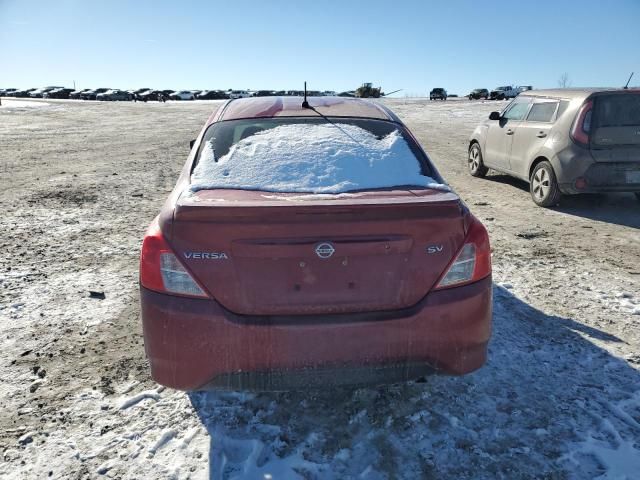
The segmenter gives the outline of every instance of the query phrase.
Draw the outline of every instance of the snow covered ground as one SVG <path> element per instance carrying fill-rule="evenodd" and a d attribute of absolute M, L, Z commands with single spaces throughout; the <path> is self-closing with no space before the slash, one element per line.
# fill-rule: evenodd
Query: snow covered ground
<path fill-rule="evenodd" d="M 155 387 L 148 389 L 138 381 L 130 379 L 109 395 L 88 387 L 75 393 L 57 414 L 67 422 L 35 429 L 16 430 L 16 443 L 3 452 L 7 461 L 0 471 L 9 478 L 35 478 L 51 470 L 58 479 L 73 471 L 133 478 L 309 478 L 478 478 L 577 478 L 636 479 L 640 464 L 640 385 L 637 368 L 600 345 L 622 340 L 569 319 L 549 315 L 532 308 L 502 286 L 495 287 L 495 334 L 487 367 L 465 378 L 433 377 L 422 383 L 365 389 L 272 394 L 234 393 L 182 393 Z M 25 466 L 16 462 L 28 457 Z"/>
<path fill-rule="evenodd" d="M 391 103 L 433 157 L 440 171 L 488 227 L 492 240 L 494 271 L 494 332 L 487 366 L 462 378 L 431 377 L 422 382 L 373 388 L 277 393 L 184 393 L 161 388 L 150 381 L 144 356 L 137 309 L 137 258 L 142 234 L 170 190 L 188 150 L 188 143 L 211 112 L 211 105 L 194 103 L 181 105 L 68 103 L 60 110 L 27 110 L 4 116 L 0 126 L 1 193 L 0 244 L 0 322 L 2 333 L 0 441 L 2 478 L 351 479 L 638 479 L 640 470 L 640 286 L 640 224 L 634 199 L 623 195 L 569 200 L 555 211 L 536 208 L 520 185 L 497 175 L 487 180 L 470 179 L 463 170 L 468 129 L 497 105 L 489 102 L 441 102 L 401 100 Z M 89 290 L 105 295 L 90 297 Z"/>

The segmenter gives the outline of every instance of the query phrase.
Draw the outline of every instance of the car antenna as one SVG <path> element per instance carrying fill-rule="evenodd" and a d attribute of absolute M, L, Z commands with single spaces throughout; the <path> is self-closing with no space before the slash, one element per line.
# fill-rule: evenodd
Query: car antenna
<path fill-rule="evenodd" d="M 626 84 L 623 88 L 626 89 L 628 89 L 628 86 L 634 74 L 634 72 L 631 72 L 631 74 Z"/>
<path fill-rule="evenodd" d="M 328 117 L 314 107 L 309 105 L 306 99 L 306 81 L 305 84 L 305 97 L 301 107 L 309 109 L 316 113 L 330 124 L 335 127 L 357 144 L 362 146 L 362 144 L 339 125 L 335 123 Z"/>
<path fill-rule="evenodd" d="M 302 104 L 302 108 L 310 108 L 309 104 L 307 100 L 307 83 L 305 80 L 304 85 L 304 98 Z"/>

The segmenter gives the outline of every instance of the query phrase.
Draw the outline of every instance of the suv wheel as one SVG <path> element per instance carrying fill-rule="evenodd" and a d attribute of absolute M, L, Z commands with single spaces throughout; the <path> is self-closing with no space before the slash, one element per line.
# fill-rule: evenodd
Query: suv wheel
<path fill-rule="evenodd" d="M 478 143 L 473 143 L 469 149 L 468 161 L 468 165 L 469 171 L 472 176 L 481 178 L 486 176 L 488 169 L 484 164 L 480 147 Z"/>
<path fill-rule="evenodd" d="M 555 174 L 551 165 L 548 161 L 541 161 L 534 169 L 530 179 L 530 192 L 533 200 L 538 206 L 547 207 L 556 205 L 560 202 L 561 195 Z"/>

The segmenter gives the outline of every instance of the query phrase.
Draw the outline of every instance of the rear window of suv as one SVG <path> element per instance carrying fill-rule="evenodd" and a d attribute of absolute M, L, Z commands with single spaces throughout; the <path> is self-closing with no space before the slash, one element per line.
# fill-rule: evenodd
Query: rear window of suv
<path fill-rule="evenodd" d="M 598 148 L 608 148 L 616 146 L 640 146 L 640 92 L 634 91 L 620 93 L 597 95 L 594 99 L 594 106 L 592 111 L 591 134 L 591 146 Z"/>
<path fill-rule="evenodd" d="M 598 96 L 595 104 L 596 128 L 603 127 L 615 127 L 640 126 L 640 93 L 623 93 L 619 94 Z"/>

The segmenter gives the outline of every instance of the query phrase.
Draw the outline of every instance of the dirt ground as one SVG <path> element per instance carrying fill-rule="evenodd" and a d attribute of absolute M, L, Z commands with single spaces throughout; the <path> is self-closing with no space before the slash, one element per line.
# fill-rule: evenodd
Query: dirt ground
<path fill-rule="evenodd" d="M 621 451 L 640 472 L 640 205 L 632 194 L 593 195 L 565 198 L 557 209 L 535 207 L 523 182 L 492 172 L 486 179 L 472 178 L 466 171 L 467 141 L 474 126 L 503 103 L 397 99 L 384 101 L 408 124 L 444 177 L 489 229 L 493 252 L 496 322 L 488 367 L 463 379 L 435 378 L 422 383 L 367 390 L 326 392 L 317 396 L 232 394 L 187 394 L 160 389 L 149 378 L 138 315 L 137 276 L 139 248 L 144 231 L 170 191 L 188 152 L 190 142 L 219 102 L 117 103 L 58 101 L 15 103 L 5 98 L 0 113 L 0 283 L 1 359 L 0 476 L 11 478 L 238 478 L 259 478 L 269 467 L 289 478 L 587 478 L 610 473 Z"/>

